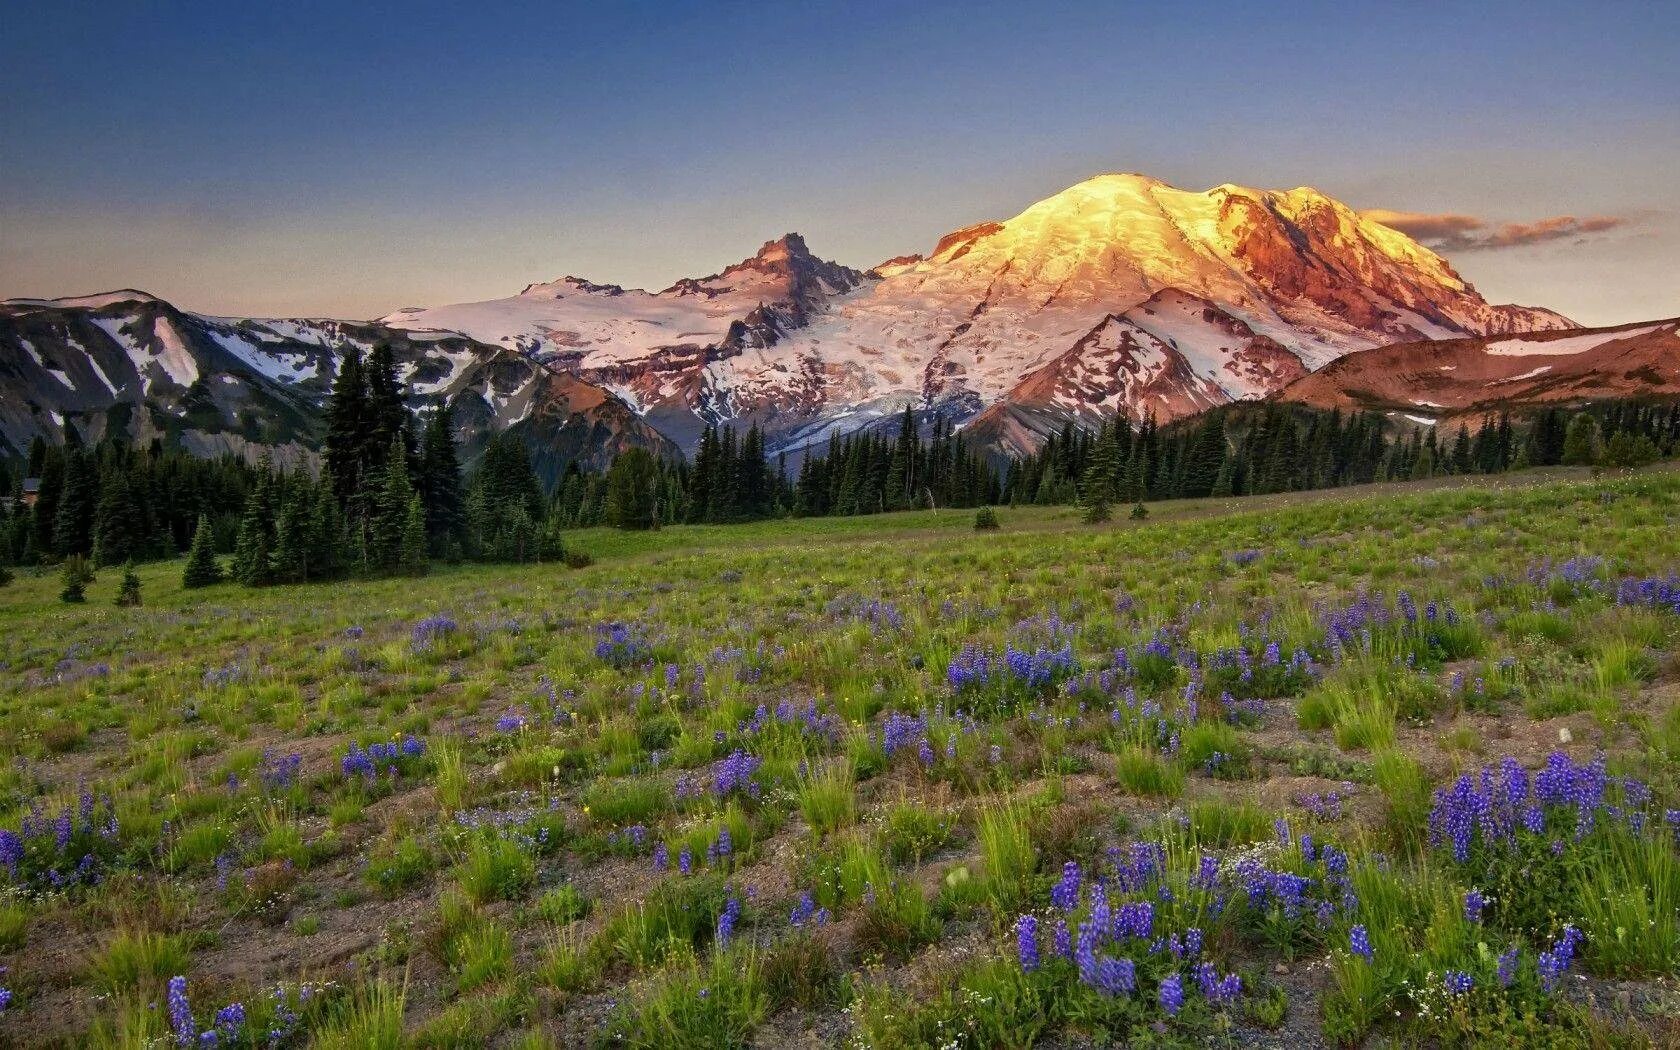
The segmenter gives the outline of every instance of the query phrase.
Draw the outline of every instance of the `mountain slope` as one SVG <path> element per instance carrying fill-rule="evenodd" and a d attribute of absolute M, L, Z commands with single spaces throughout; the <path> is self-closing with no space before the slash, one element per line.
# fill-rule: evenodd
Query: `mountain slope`
<path fill-rule="evenodd" d="M 590 467 L 604 467 L 616 452 L 634 444 L 672 455 L 676 448 L 611 394 L 572 375 L 553 372 L 512 351 L 478 343 L 460 335 L 411 333 L 374 324 L 323 320 L 231 320 L 186 313 L 146 293 L 126 290 L 94 296 L 59 300 L 10 300 L 0 307 L 0 445 L 20 454 L 38 434 L 57 441 L 69 421 L 89 440 L 117 432 L 138 443 L 167 437 L 199 453 L 271 454 L 281 463 L 310 460 L 319 444 L 319 417 L 341 354 L 354 344 L 366 351 L 381 340 L 390 344 L 416 407 L 444 398 L 451 403 L 468 456 L 494 431 L 515 428 L 551 478 L 573 460 Z"/>
<path fill-rule="evenodd" d="M 1615 327 L 1497 337 L 1402 343 L 1350 354 L 1287 386 L 1277 396 L 1279 400 L 1328 408 L 1380 410 L 1404 414 L 1417 422 L 1436 422 L 1447 417 L 1480 415 L 1505 409 L 1621 398 L 1680 396 L 1680 318 Z"/>
<path fill-rule="evenodd" d="M 1208 403 L 1265 396 L 1300 374 L 1350 352 L 1397 341 L 1569 328 L 1573 322 L 1547 310 L 1489 304 L 1438 255 L 1314 190 L 1265 191 L 1225 185 L 1198 194 L 1142 176 L 1111 174 L 1089 179 L 1004 220 L 979 223 L 944 236 L 929 255 L 895 258 L 864 274 L 822 261 L 795 234 L 770 243 L 754 258 L 710 277 L 653 293 L 566 279 L 487 303 L 399 311 L 382 322 L 401 328 L 450 330 L 515 349 L 608 387 L 686 447 L 708 421 L 761 422 L 774 450 L 795 448 L 897 413 L 906 404 L 980 427 L 1003 416 L 1038 421 L 1015 436 L 1025 440 L 1062 420 L 1090 418 L 1095 406 L 1169 418 Z M 1147 346 L 1185 359 L 1144 383 L 1121 381 L 1122 363 L 1093 360 Z M 1171 331 L 1160 331 L 1128 312 L 1148 304 L 1176 319 Z"/>

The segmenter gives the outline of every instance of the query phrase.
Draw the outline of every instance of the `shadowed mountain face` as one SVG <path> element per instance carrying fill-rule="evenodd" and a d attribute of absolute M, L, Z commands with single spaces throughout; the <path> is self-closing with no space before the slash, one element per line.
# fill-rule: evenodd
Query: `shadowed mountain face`
<path fill-rule="evenodd" d="M 621 449 L 636 445 L 673 455 L 676 447 L 610 393 L 571 374 L 554 372 L 515 352 L 454 334 L 410 333 L 371 323 L 318 320 L 229 320 L 186 313 L 144 292 L 124 291 L 76 299 L 7 301 L 0 311 L 0 446 L 20 454 L 38 434 L 57 441 L 69 422 L 88 440 L 118 433 L 139 444 L 163 437 L 202 454 L 272 455 L 279 463 L 311 462 L 320 443 L 320 415 L 341 355 L 353 345 L 366 350 L 389 341 L 416 408 L 445 398 L 452 405 L 466 455 L 473 455 L 491 432 L 512 429 L 524 439 L 540 471 L 553 478 L 571 462 L 602 468 Z"/>

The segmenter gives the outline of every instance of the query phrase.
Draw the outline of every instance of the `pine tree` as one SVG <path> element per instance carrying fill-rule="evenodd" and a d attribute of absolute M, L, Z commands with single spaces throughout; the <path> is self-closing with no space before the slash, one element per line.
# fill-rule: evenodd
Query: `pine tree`
<path fill-rule="evenodd" d="M 444 558 L 459 548 L 465 517 L 462 481 L 453 429 L 453 414 L 447 400 L 442 399 L 427 421 L 422 444 L 420 469 L 417 487 L 425 509 L 428 546 L 434 556 Z"/>
<path fill-rule="evenodd" d="M 183 588 L 192 589 L 213 585 L 222 581 L 222 570 L 215 556 L 213 533 L 207 516 L 200 514 L 186 566 L 183 572 Z"/>
<path fill-rule="evenodd" d="M 142 605 L 141 594 L 141 581 L 131 560 L 125 567 L 118 594 L 115 599 L 115 604 L 120 607 L 136 607 Z"/>
<path fill-rule="evenodd" d="M 1110 507 L 1119 470 L 1117 447 L 1106 428 L 1098 436 L 1089 455 L 1081 486 L 1081 497 L 1085 522 L 1093 524 L 1109 521 L 1111 517 Z"/>
<path fill-rule="evenodd" d="M 323 468 L 323 473 L 315 486 L 308 527 L 308 542 L 313 553 L 311 574 L 318 579 L 334 578 L 345 572 L 354 559 L 347 550 L 344 524 L 335 492 L 334 482 L 329 468 Z"/>
<path fill-rule="evenodd" d="M 1589 413 L 1579 412 L 1569 422 L 1562 449 L 1561 462 L 1566 465 L 1593 465 L 1598 461 L 1600 454 L 1600 440 L 1598 423 Z"/>
<path fill-rule="evenodd" d="M 326 411 L 327 427 L 324 449 L 325 466 L 333 481 L 336 496 L 341 506 L 349 506 L 361 488 L 361 462 L 367 427 L 365 418 L 366 394 L 360 349 L 352 343 L 346 350 L 334 380 Z"/>
<path fill-rule="evenodd" d="M 645 448 L 631 448 L 615 459 L 607 478 L 606 524 L 623 529 L 645 529 L 655 525 L 654 489 L 656 464 L 653 457 Z"/>
<path fill-rule="evenodd" d="M 52 531 L 52 548 L 59 556 L 86 555 L 91 552 L 93 529 L 98 500 L 98 477 L 90 456 L 80 449 L 66 452 L 62 490 Z"/>
<path fill-rule="evenodd" d="M 248 499 L 239 529 L 234 552 L 231 573 L 234 579 L 247 586 L 261 586 L 270 582 L 273 541 L 273 524 L 266 485 Z"/>
<path fill-rule="evenodd" d="M 60 576 L 63 586 L 60 595 L 61 601 L 67 603 L 81 603 L 85 601 L 85 589 L 87 584 L 93 581 L 94 577 L 83 556 L 79 554 L 73 554 L 64 559 Z"/>
<path fill-rule="evenodd" d="M 144 552 L 148 527 L 144 512 L 137 499 L 129 472 L 124 465 L 118 465 L 111 470 L 103 487 L 96 516 L 94 546 L 96 564 L 102 566 L 131 561 Z"/>
<path fill-rule="evenodd" d="M 407 458 L 400 436 L 392 437 L 381 473 L 382 478 L 371 504 L 367 531 L 368 559 L 370 567 L 377 571 L 390 572 L 403 568 L 404 539 L 414 494 L 407 467 Z"/>
<path fill-rule="evenodd" d="M 401 570 L 410 575 L 423 575 L 427 570 L 427 555 L 428 541 L 425 512 L 417 495 L 410 500 L 407 519 L 402 538 L 400 564 Z"/>
<path fill-rule="evenodd" d="M 310 530 L 311 506 L 308 498 L 310 486 L 305 479 L 295 477 L 290 485 L 285 486 L 277 501 L 280 505 L 275 526 L 273 551 L 271 560 L 273 581 L 283 583 L 307 582 L 311 578 L 312 558 L 314 547 Z"/>

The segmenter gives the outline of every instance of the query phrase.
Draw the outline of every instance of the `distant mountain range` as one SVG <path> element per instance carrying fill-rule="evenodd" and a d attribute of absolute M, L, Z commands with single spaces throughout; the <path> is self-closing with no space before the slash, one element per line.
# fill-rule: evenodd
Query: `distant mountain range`
<path fill-rule="evenodd" d="M 217 318 L 187 313 L 142 292 L 0 303 L 0 449 L 22 450 L 36 434 L 56 435 L 68 419 L 91 438 L 115 430 L 138 440 L 167 435 L 197 450 L 307 458 L 319 440 L 315 418 L 343 349 L 391 341 L 416 403 L 449 398 L 470 447 L 492 430 L 516 429 L 550 477 L 572 461 L 599 467 L 625 446 L 689 452 L 708 423 L 760 424 L 771 452 L 793 452 L 913 408 L 925 418 L 940 413 L 999 456 L 1027 451 L 1068 422 L 1088 424 L 1116 412 L 1167 421 L 1231 401 L 1276 396 L 1304 403 L 1379 408 L 1424 418 L 1489 404 L 1676 392 L 1674 322 L 1587 331 L 1552 310 L 1488 303 L 1436 253 L 1315 190 L 1264 191 L 1229 185 L 1191 193 L 1140 175 L 1107 174 L 1082 182 L 1007 219 L 967 227 L 942 237 L 932 250 L 858 270 L 816 257 L 797 233 L 767 243 L 752 259 L 654 293 L 566 277 L 493 301 L 401 310 L 372 322 Z"/>

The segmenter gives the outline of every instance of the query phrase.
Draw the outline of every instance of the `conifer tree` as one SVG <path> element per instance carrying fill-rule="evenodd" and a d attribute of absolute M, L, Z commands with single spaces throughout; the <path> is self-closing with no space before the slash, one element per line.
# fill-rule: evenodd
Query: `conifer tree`
<path fill-rule="evenodd" d="M 120 607 L 136 607 L 142 605 L 141 594 L 141 581 L 135 570 L 134 564 L 131 560 L 126 566 L 115 601 L 116 605 Z"/>
<path fill-rule="evenodd" d="M 323 473 L 315 486 L 308 527 L 309 545 L 313 553 L 313 573 L 315 578 L 326 579 L 333 578 L 345 572 L 353 560 L 346 548 L 345 529 L 330 468 L 323 468 Z"/>
<path fill-rule="evenodd" d="M 222 571 L 215 554 L 213 534 L 208 517 L 200 513 L 187 563 L 183 572 L 183 588 L 194 589 L 219 583 L 222 578 Z"/>
<path fill-rule="evenodd" d="M 327 425 L 324 452 L 325 466 L 333 480 L 336 496 L 342 506 L 349 506 L 361 487 L 361 465 L 367 430 L 365 415 L 366 395 L 360 348 L 352 343 L 345 351 L 333 384 L 326 411 Z"/>
<path fill-rule="evenodd" d="M 272 581 L 283 583 L 307 582 L 311 577 L 313 547 L 310 532 L 311 502 L 308 498 L 310 486 L 305 479 L 294 477 L 289 484 L 283 486 L 276 501 L 278 505 L 274 531 L 274 542 L 271 560 Z"/>
<path fill-rule="evenodd" d="M 61 570 L 60 576 L 63 586 L 60 595 L 61 601 L 67 603 L 81 603 L 85 601 L 85 589 L 87 584 L 93 582 L 94 577 L 84 557 L 79 554 L 73 554 L 65 558 Z"/>
<path fill-rule="evenodd" d="M 607 478 L 606 524 L 623 529 L 646 529 L 656 524 L 655 491 L 655 460 L 646 449 L 636 447 L 627 450 L 614 461 Z"/>
<path fill-rule="evenodd" d="M 248 500 L 241 520 L 232 561 L 231 572 L 234 579 L 247 586 L 261 586 L 270 582 L 273 544 L 273 521 L 266 481 Z"/>
<path fill-rule="evenodd" d="M 1561 462 L 1566 465 L 1591 465 L 1597 463 L 1600 453 L 1600 440 L 1598 422 L 1587 412 L 1579 412 L 1569 421 L 1561 455 Z"/>
<path fill-rule="evenodd" d="M 424 506 L 429 549 L 434 556 L 444 558 L 459 549 L 464 520 L 464 498 L 461 475 L 453 430 L 453 412 L 446 399 L 441 400 L 427 421 L 423 438 L 417 488 Z"/>
<path fill-rule="evenodd" d="M 1094 524 L 1109 521 L 1111 516 L 1110 504 L 1114 496 L 1115 480 L 1119 470 L 1116 445 L 1106 427 L 1094 443 L 1081 484 L 1081 497 L 1085 522 Z"/>
<path fill-rule="evenodd" d="M 383 572 L 397 571 L 403 567 L 404 538 L 414 494 L 407 467 L 407 458 L 400 435 L 393 435 L 382 469 L 382 480 L 372 500 L 367 533 L 368 561 L 371 568 Z"/>
<path fill-rule="evenodd" d="M 56 512 L 52 535 L 52 548 L 59 556 L 86 555 L 91 552 L 93 529 L 98 500 L 98 480 L 96 470 L 89 455 L 82 449 L 67 451 L 65 458 L 62 490 Z"/>
<path fill-rule="evenodd" d="M 425 513 L 418 497 L 414 496 L 410 500 L 401 546 L 400 567 L 403 572 L 410 575 L 423 575 L 427 570 L 427 554 L 428 542 Z"/>
<path fill-rule="evenodd" d="M 137 500 L 127 464 L 119 464 L 112 469 L 102 489 L 96 517 L 94 547 L 96 552 L 95 563 L 102 566 L 130 561 L 144 553 L 149 529 L 143 509 Z"/>

